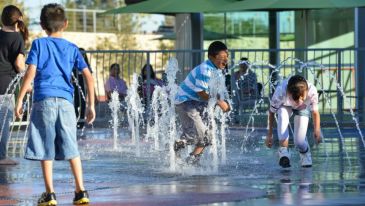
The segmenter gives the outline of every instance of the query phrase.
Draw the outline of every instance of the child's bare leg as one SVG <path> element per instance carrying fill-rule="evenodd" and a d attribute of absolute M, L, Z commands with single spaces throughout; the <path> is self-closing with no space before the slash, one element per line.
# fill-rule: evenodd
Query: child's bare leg
<path fill-rule="evenodd" d="M 278 143 L 280 143 L 280 147 L 288 147 L 288 141 L 289 143 L 288 139 L 284 139 L 286 140 L 282 140 Z"/>
<path fill-rule="evenodd" d="M 193 154 L 196 155 L 198 155 L 202 153 L 205 147 L 197 146 L 194 148 Z"/>
<path fill-rule="evenodd" d="M 69 160 L 73 175 L 74 175 L 75 181 L 75 185 L 76 189 L 74 190 L 77 192 L 86 190 L 85 189 L 83 183 L 83 175 L 81 162 L 80 157 L 77 157 L 70 160 Z"/>
<path fill-rule="evenodd" d="M 43 175 L 46 191 L 48 193 L 54 192 L 53 183 L 53 161 L 51 160 L 43 160 L 42 159 L 41 164 Z"/>

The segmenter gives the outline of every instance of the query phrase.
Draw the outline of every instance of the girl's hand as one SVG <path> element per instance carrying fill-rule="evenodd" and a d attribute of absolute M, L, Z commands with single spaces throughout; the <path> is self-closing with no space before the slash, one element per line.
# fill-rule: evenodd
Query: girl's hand
<path fill-rule="evenodd" d="M 22 104 L 20 103 L 18 103 L 22 101 L 19 101 L 17 104 L 14 110 L 15 116 L 20 119 L 21 119 L 23 115 L 23 111 Z"/>
<path fill-rule="evenodd" d="M 272 132 L 270 131 L 268 131 L 266 138 L 265 143 L 268 148 L 271 148 L 273 143 L 273 141 Z"/>
<path fill-rule="evenodd" d="M 314 137 L 317 144 L 319 144 L 321 141 L 321 134 L 320 129 L 315 129 L 314 132 Z"/>

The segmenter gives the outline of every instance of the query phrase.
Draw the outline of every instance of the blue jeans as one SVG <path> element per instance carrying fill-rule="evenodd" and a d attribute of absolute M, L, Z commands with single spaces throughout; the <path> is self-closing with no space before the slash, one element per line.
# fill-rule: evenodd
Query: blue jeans
<path fill-rule="evenodd" d="M 6 158 L 7 156 L 7 146 L 10 134 L 10 124 L 12 120 L 13 116 L 13 111 L 14 107 L 13 100 L 10 95 L 0 95 L 0 104 L 3 103 L 3 104 L 0 109 L 0 134 L 1 132 L 0 141 L 0 160 Z"/>
<path fill-rule="evenodd" d="M 51 97 L 38 102 L 34 102 L 33 105 L 30 120 L 29 133 L 29 137 L 26 149 L 25 158 L 32 160 L 69 160 L 79 156 L 77 144 L 76 117 L 74 107 L 72 103 L 63 98 Z"/>

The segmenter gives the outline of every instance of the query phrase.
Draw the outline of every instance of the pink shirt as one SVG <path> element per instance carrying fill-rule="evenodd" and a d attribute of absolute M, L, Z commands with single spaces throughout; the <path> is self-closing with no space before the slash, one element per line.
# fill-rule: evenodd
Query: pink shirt
<path fill-rule="evenodd" d="M 153 93 L 156 86 L 160 86 L 160 87 L 164 86 L 164 84 L 162 80 L 155 78 L 157 79 L 150 79 L 150 95 L 152 96 Z M 147 81 L 146 79 L 142 86 L 144 98 L 145 97 L 147 96 L 147 88 L 148 86 Z"/>
<path fill-rule="evenodd" d="M 122 79 L 111 76 L 110 76 L 106 83 L 105 84 L 105 88 L 106 92 L 113 92 L 115 89 L 120 94 L 126 95 L 127 93 L 127 89 L 126 82 Z"/>

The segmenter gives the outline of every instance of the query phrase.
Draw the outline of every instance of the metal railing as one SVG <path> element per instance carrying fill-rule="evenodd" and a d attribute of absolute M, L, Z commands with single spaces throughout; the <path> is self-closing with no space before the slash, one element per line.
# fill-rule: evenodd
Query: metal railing
<path fill-rule="evenodd" d="M 357 49 L 350 48 L 346 49 L 286 49 L 278 50 L 274 49 L 230 50 L 229 53 L 231 65 L 242 57 L 247 57 L 253 65 L 252 70 L 256 73 L 258 82 L 263 85 L 262 96 L 266 97 L 270 97 L 273 85 L 267 80 L 273 70 L 272 64 L 280 70 L 278 77 L 283 78 L 295 73 L 302 69 L 302 74 L 317 87 L 320 95 L 319 103 L 320 113 L 324 115 L 335 112 L 338 116 L 340 121 L 345 121 L 349 112 L 351 109 L 357 111 L 356 105 L 357 93 L 356 95 L 355 66 L 355 53 Z M 121 77 L 126 81 L 128 86 L 131 82 L 133 73 L 140 74 L 142 67 L 146 64 L 151 64 L 159 78 L 162 78 L 167 61 L 172 57 L 177 58 L 180 70 L 177 75 L 177 83 L 181 82 L 190 70 L 207 58 L 207 51 L 199 50 L 169 50 L 143 51 L 139 50 L 131 51 L 102 51 L 87 51 L 86 55 L 90 63 L 90 66 L 93 71 L 96 85 L 96 94 L 102 103 L 105 99 L 104 85 L 109 75 L 109 66 L 114 63 L 119 63 L 121 66 Z M 231 68 L 229 73 L 233 74 L 238 68 Z M 270 61 L 271 54 L 275 54 L 276 58 Z M 261 110 L 264 110 L 267 105 L 263 105 Z M 343 89 L 343 93 L 340 91 L 339 86 Z"/>
<path fill-rule="evenodd" d="M 252 69 L 256 73 L 258 81 L 262 84 L 263 88 L 262 92 L 263 100 L 255 114 L 255 126 L 266 126 L 266 113 L 268 109 L 268 103 L 272 89 L 269 77 L 274 68 L 280 68 L 278 77 L 286 77 L 303 68 L 302 74 L 317 87 L 320 94 L 321 127 L 334 127 L 325 129 L 330 137 L 337 136 L 332 114 L 338 118 L 339 126 L 346 136 L 346 141 L 342 142 L 340 138 L 331 138 L 330 144 L 338 145 L 340 151 L 344 148 L 348 151 L 357 151 L 358 147 L 362 145 L 359 138 L 354 137 L 356 132 L 350 110 L 355 111 L 355 118 L 359 118 L 360 112 L 356 103 L 357 98 L 364 98 L 364 94 L 357 95 L 356 78 L 355 53 L 360 50 L 365 52 L 365 49 L 300 49 L 288 50 L 230 50 L 231 63 L 235 62 L 242 57 L 247 57 L 253 65 Z M 105 96 L 104 86 L 109 74 L 110 64 L 117 63 L 121 65 L 121 77 L 130 85 L 133 73 L 140 73 L 144 64 L 149 63 L 154 67 L 158 77 L 161 79 L 168 59 L 172 57 L 177 58 L 180 70 L 177 77 L 176 83 L 180 83 L 194 66 L 207 58 L 207 52 L 198 50 L 172 50 L 168 51 L 87 51 L 86 55 L 94 76 L 98 102 L 96 106 L 97 117 L 96 126 L 109 128 L 110 112 Z M 9 145 L 9 152 L 14 153 L 21 153 L 24 148 L 29 121 L 31 103 L 27 103 L 25 115 L 21 121 L 14 119 L 10 128 L 12 139 Z M 238 120 L 238 124 L 244 127 L 248 126 L 247 118 L 252 112 L 252 107 L 245 108 L 241 107 L 243 111 L 233 112 L 233 119 Z M 75 106 L 81 125 L 84 105 L 80 96 L 76 87 Z M 275 53 L 277 58 L 273 62 L 280 62 L 271 66 L 269 59 L 271 53 Z M 344 125 L 352 126 L 348 135 L 347 130 L 343 130 Z M 228 73 L 232 75 L 238 68 L 232 68 Z M 330 150 L 337 151 L 337 146 L 333 146 Z M 32 101 L 30 94 L 27 98 L 28 102 Z M 238 106 L 243 103 L 238 101 Z M 360 122 L 362 127 L 365 122 Z"/>
<path fill-rule="evenodd" d="M 267 50 L 263 49 L 257 50 L 229 50 L 231 65 L 242 57 L 247 57 L 253 65 L 251 68 L 256 74 L 258 82 L 263 86 L 262 93 L 263 100 L 258 106 L 258 111 L 254 114 L 265 116 L 268 109 L 270 96 L 272 92 L 273 82 L 269 82 L 269 77 L 275 67 L 280 69 L 278 77 L 284 78 L 302 69 L 302 74 L 317 87 L 320 95 L 319 104 L 320 113 L 322 117 L 322 122 L 333 122 L 332 117 L 332 113 L 336 115 L 340 123 L 353 123 L 351 114 L 351 110 L 355 112 L 356 118 L 362 113 L 357 106 L 356 100 L 358 99 L 356 84 L 355 55 L 358 49 L 348 48 L 350 49 L 297 49 Z M 162 78 L 167 62 L 170 58 L 177 58 L 180 70 L 177 75 L 176 83 L 179 84 L 186 76 L 190 70 L 207 58 L 207 51 L 197 50 L 169 50 L 163 51 L 159 50 L 153 51 L 102 51 L 86 51 L 85 53 L 95 80 L 96 96 L 98 100 L 97 109 L 98 117 L 103 121 L 108 118 L 109 109 L 106 103 L 105 83 L 109 75 L 109 68 L 111 64 L 116 63 L 120 64 L 121 70 L 120 77 L 126 81 L 127 85 L 131 84 L 133 73 L 140 74 L 143 66 L 148 63 L 152 65 L 158 78 Z M 239 106 L 244 104 L 238 99 L 233 107 L 241 109 L 233 113 L 233 117 L 238 120 L 247 118 L 247 113 L 251 113 L 253 109 L 252 103 L 249 107 Z M 75 102 L 77 109 L 77 114 L 82 115 L 84 105 L 81 95 L 75 95 Z M 230 66 L 229 74 L 231 75 L 230 84 L 234 85 L 233 74 L 238 68 Z M 277 58 L 269 62 L 270 55 L 275 52 Z M 231 86 L 231 94 L 233 94 L 235 87 Z M 364 98 L 365 94 L 361 94 L 360 98 Z M 149 105 L 149 99 L 145 102 Z M 147 92 L 152 91 L 147 88 Z M 308 67 L 304 67 L 306 63 Z M 232 95 L 232 99 L 236 98 Z M 147 94 L 148 97 L 152 95 Z"/>
<path fill-rule="evenodd" d="M 118 31 L 118 29 L 115 22 L 115 18 L 114 16 L 106 15 L 98 15 L 104 12 L 106 11 L 104 10 L 98 10 L 86 9 L 86 7 L 82 9 L 78 9 L 68 8 L 66 9 L 67 13 L 66 12 L 67 16 L 69 22 L 68 31 L 79 32 L 114 32 Z"/>

